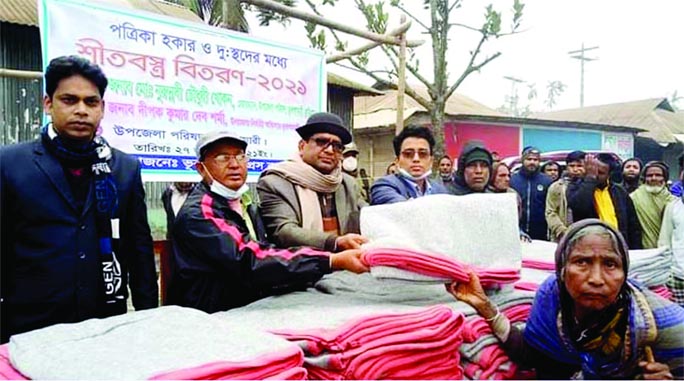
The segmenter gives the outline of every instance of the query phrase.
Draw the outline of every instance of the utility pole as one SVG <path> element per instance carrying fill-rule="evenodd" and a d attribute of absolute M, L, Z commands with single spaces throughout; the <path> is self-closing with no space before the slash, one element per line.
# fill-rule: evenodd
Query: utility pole
<path fill-rule="evenodd" d="M 571 58 L 578 59 L 581 61 L 581 76 L 580 99 L 580 107 L 584 107 L 584 65 L 585 61 L 594 61 L 599 59 L 597 58 L 590 58 L 585 56 L 585 52 L 591 50 L 598 49 L 600 46 L 596 46 L 587 48 L 584 47 L 584 43 L 583 42 L 580 50 L 577 50 L 568 52 L 571 56 Z"/>
<path fill-rule="evenodd" d="M 518 98 L 517 91 L 516 87 L 518 83 L 524 83 L 525 81 L 521 79 L 511 76 L 504 76 L 503 78 L 507 80 L 511 81 L 511 92 L 509 96 L 510 107 L 510 111 L 517 116 L 518 110 L 517 111 Z"/>

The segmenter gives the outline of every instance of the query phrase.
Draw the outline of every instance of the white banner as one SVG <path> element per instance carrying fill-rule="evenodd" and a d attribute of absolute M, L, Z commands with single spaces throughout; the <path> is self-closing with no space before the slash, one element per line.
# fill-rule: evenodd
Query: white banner
<path fill-rule="evenodd" d="M 286 159 L 295 152 L 299 138 L 294 129 L 305 122 L 309 115 L 325 109 L 326 99 L 325 60 L 323 52 L 256 39 L 248 35 L 146 12 L 112 8 L 93 1 L 63 0 L 39 0 L 39 8 L 43 61 L 46 66 L 52 58 L 64 55 L 80 55 L 101 66 L 110 81 L 105 96 L 105 115 L 99 131 L 112 146 L 137 157 L 141 163 L 144 179 L 148 181 L 180 181 L 198 178 L 192 167 L 195 161 L 194 147 L 199 136 L 211 130 L 231 130 L 248 142 L 249 172 L 251 181 L 271 163 Z"/>
<path fill-rule="evenodd" d="M 632 134 L 626 133 L 618 133 L 604 132 L 603 135 L 602 150 L 616 153 L 623 161 L 633 157 L 634 138 Z"/>

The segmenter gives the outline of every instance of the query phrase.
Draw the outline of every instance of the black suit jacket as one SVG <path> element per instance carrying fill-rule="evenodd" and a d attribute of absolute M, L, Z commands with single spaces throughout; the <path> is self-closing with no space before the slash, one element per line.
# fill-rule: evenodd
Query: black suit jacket
<path fill-rule="evenodd" d="M 95 212 L 95 197 L 92 184 L 89 190 L 84 208 L 79 212 L 61 163 L 38 141 L 2 147 L 0 151 L 0 202 L 1 246 L 1 326 L 2 342 L 7 341 L 10 335 L 58 323 L 73 322 L 125 313 L 127 309 L 125 300 L 110 305 L 103 302 L 103 284 Z M 139 163 L 136 159 L 112 148 L 111 170 L 118 190 L 118 214 L 120 230 L 119 250 L 116 254 L 122 269 L 124 294 L 129 282 L 136 310 L 158 306 L 158 291 L 152 241 L 148 223 Z"/>

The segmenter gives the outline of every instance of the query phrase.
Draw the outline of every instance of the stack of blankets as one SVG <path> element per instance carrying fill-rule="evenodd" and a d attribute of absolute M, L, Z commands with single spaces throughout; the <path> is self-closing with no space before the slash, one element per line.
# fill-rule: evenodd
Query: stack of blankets
<path fill-rule="evenodd" d="M 630 264 L 628 277 L 641 283 L 656 293 L 667 299 L 671 299 L 671 293 L 666 286 L 671 269 L 671 255 L 667 248 L 655 248 L 657 249 L 629 250 Z M 535 240 L 530 243 L 524 243 L 522 247 L 522 267 L 520 280 L 515 283 L 514 287 L 521 290 L 535 291 L 549 275 L 555 273 L 555 252 L 557 243 Z"/>
<path fill-rule="evenodd" d="M 281 379 L 304 380 L 308 376 L 303 366 L 303 354 L 295 344 L 274 335 L 259 331 L 246 329 L 235 322 L 223 321 L 198 310 L 178 307 L 163 307 L 156 309 L 136 312 L 105 319 L 93 319 L 74 324 L 61 324 L 13 336 L 8 344 L 0 347 L 0 376 L 7 379 L 103 379 L 107 380 L 124 379 Z"/>
<path fill-rule="evenodd" d="M 298 344 L 305 353 L 304 365 L 311 379 L 491 379 L 520 378 L 516 367 L 505 354 L 486 323 L 471 307 L 448 294 L 442 284 L 437 285 L 375 278 L 368 274 L 335 273 L 327 276 L 317 283 L 315 289 L 265 299 L 241 308 L 215 314 L 219 318 L 229 321 L 240 321 L 249 329 L 270 332 Z M 533 293 L 514 290 L 504 291 L 491 291 L 491 298 L 514 323 L 521 323 L 526 320 L 534 297 Z"/>

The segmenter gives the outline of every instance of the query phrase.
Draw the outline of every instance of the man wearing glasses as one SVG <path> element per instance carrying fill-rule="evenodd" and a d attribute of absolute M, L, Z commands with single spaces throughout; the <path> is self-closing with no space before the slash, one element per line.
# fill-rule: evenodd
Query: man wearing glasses
<path fill-rule="evenodd" d="M 298 154 L 291 159 L 271 166 L 263 172 L 257 184 L 257 189 L 260 200 L 260 209 L 270 241 L 280 247 L 289 247 L 305 245 L 334 252 L 350 249 L 357 249 L 368 240 L 359 234 L 359 213 L 358 192 L 356 181 L 341 170 L 341 163 L 344 146 L 352 141 L 351 134 L 337 115 L 323 112 L 311 115 L 306 124 L 296 129 L 301 138 L 298 147 Z"/>
<path fill-rule="evenodd" d="M 246 183 L 248 158 L 245 154 L 247 143 L 228 131 L 207 133 L 198 141 L 196 151 L 198 157 L 197 170 L 202 175 L 202 182 L 195 187 L 179 211 L 172 229 L 174 267 L 168 295 L 168 303 L 199 309 L 211 313 L 242 306 L 269 295 L 279 294 L 304 288 L 329 272 L 340 269 L 360 273 L 369 270 L 360 260 L 361 250 L 356 249 L 334 254 L 305 247 L 289 249 L 276 249 L 266 242 L 265 228 L 250 197 Z"/>
<path fill-rule="evenodd" d="M 393 139 L 393 143 L 398 171 L 394 174 L 388 175 L 376 181 L 371 188 L 371 205 L 376 205 L 400 202 L 432 194 L 444 194 L 448 193 L 444 186 L 430 179 L 431 169 L 433 162 L 433 151 L 435 143 L 434 137 L 429 129 L 424 127 L 413 127 L 409 126 Z"/>

